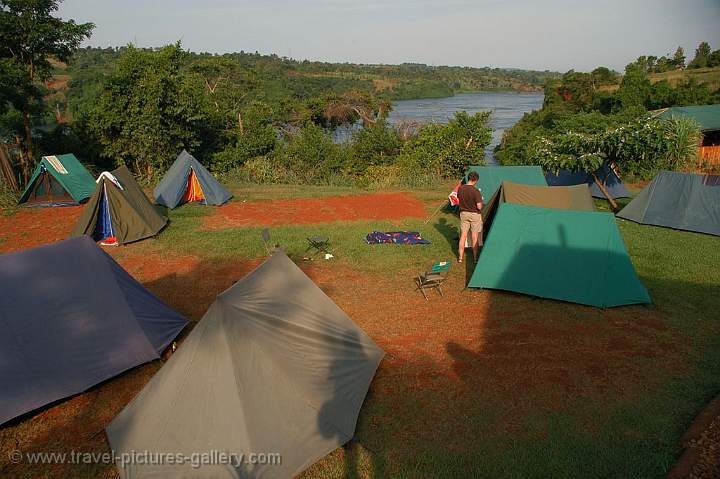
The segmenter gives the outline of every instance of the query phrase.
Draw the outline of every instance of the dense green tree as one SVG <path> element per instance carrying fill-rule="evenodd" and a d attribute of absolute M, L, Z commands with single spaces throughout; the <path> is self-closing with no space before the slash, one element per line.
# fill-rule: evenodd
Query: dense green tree
<path fill-rule="evenodd" d="M 241 110 L 237 118 L 243 118 L 238 126 L 226 131 L 227 145 L 223 150 L 214 155 L 213 168 L 219 171 L 228 171 L 241 166 L 251 159 L 256 157 L 269 155 L 274 151 L 277 141 L 277 132 L 273 124 L 273 112 L 269 105 L 258 101 L 253 101 Z"/>
<path fill-rule="evenodd" d="M 362 175 L 369 166 L 382 166 L 389 165 L 395 162 L 398 154 L 400 153 L 403 143 L 402 139 L 396 130 L 387 124 L 388 123 L 383 119 L 374 124 L 358 130 L 353 135 L 351 149 L 351 158 L 350 163 L 347 168 L 348 173 L 357 176 Z"/>
<path fill-rule="evenodd" d="M 591 76 L 593 83 L 595 87 L 606 85 L 612 85 L 617 84 L 620 80 L 620 75 L 616 72 L 611 70 L 606 67 L 598 67 L 591 72 Z"/>
<path fill-rule="evenodd" d="M 685 56 L 684 49 L 680 46 L 679 45 L 673 56 L 672 63 L 673 61 L 673 66 L 676 68 L 685 68 L 686 57 Z"/>
<path fill-rule="evenodd" d="M 101 94 L 92 110 L 90 127 L 102 146 L 102 155 L 118 164 L 127 164 L 138 174 L 151 177 L 156 170 L 163 171 L 183 148 L 193 152 L 202 151 L 205 142 L 212 143 L 214 133 L 210 129 L 211 105 L 206 95 L 203 79 L 197 74 L 182 69 L 188 59 L 179 43 L 156 51 L 145 51 L 130 46 L 120 58 L 116 70 L 108 77 Z"/>
<path fill-rule="evenodd" d="M 631 108 L 639 110 L 644 110 L 649 100 L 651 92 L 651 84 L 647 77 L 646 73 L 642 66 L 636 63 L 631 63 L 626 67 L 624 76 L 619 89 L 615 95 L 622 109 L 626 109 Z"/>
<path fill-rule="evenodd" d="M 695 56 L 692 61 L 688 64 L 688 68 L 703 68 L 708 66 L 708 61 L 711 55 L 712 51 L 710 45 L 706 42 L 701 42 L 697 48 L 695 52 Z"/>
<path fill-rule="evenodd" d="M 0 58 L 2 70 L 0 74 L 0 100 L 3 104 L 0 110 L 7 110 L 7 103 L 22 114 L 21 155 L 20 172 L 24 180 L 28 179 L 33 160 L 33 146 L 32 115 L 38 111 L 45 91 L 41 83 L 50 79 L 52 72 L 52 60 L 67 61 L 83 40 L 89 37 L 94 26 L 92 23 L 77 24 L 74 20 L 64 21 L 52 15 L 58 8 L 60 0 L 0 0 Z"/>
<path fill-rule="evenodd" d="M 310 123 L 299 130 L 296 134 L 291 136 L 286 147 L 276 152 L 280 165 L 288 170 L 299 182 L 319 182 L 328 181 L 343 171 L 347 157 L 346 152 L 341 145 L 334 144 L 330 135 L 324 129 L 317 125 Z"/>
<path fill-rule="evenodd" d="M 707 66 L 710 67 L 716 67 L 720 66 L 720 49 L 712 52 L 708 58 L 708 61 Z"/>

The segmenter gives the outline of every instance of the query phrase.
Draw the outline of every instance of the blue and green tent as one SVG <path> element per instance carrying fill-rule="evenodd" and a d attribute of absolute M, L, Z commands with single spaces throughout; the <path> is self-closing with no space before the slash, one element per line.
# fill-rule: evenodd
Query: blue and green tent
<path fill-rule="evenodd" d="M 20 198 L 19 203 L 28 206 L 54 206 L 77 205 L 87 200 L 92 194 L 96 186 L 94 178 L 73 154 L 65 154 L 61 155 L 43 156 Z"/>

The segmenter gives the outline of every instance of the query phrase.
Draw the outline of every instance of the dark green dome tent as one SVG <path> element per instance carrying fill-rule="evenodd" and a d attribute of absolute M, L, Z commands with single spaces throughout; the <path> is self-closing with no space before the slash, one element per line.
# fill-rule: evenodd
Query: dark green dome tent
<path fill-rule="evenodd" d="M 0 424 L 53 402 L 82 392 L 131 368 L 158 358 L 185 326 L 188 321 L 149 292 L 89 238 L 83 237 L 0 256 L 0 391 Z"/>
<path fill-rule="evenodd" d="M 649 303 L 649 295 L 637 276 L 626 249 L 613 215 L 609 213 L 594 212 L 588 185 L 565 187 L 540 187 L 505 183 L 497 195 L 483 210 L 487 237 L 468 287 L 507 290 L 547 298 L 600 307 L 611 307 L 623 305 Z"/>
<path fill-rule="evenodd" d="M 71 235 L 75 237 L 86 235 L 107 245 L 124 244 L 136 241 L 156 235 L 166 225 L 167 219 L 158 212 L 137 183 L 132 174 L 124 165 L 109 173 L 103 173 L 99 178 L 94 192 L 84 209 Z"/>
<path fill-rule="evenodd" d="M 629 204 L 618 213 L 618 217 L 644 224 L 666 227 L 715 235 L 720 236 L 720 175 L 704 175 L 666 171 L 661 171 L 653 179 Z"/>
<path fill-rule="evenodd" d="M 232 196 L 199 161 L 187 152 L 183 150 L 155 189 L 154 194 L 156 202 L 171 209 L 175 208 L 184 203 L 196 201 L 208 205 L 221 205 L 230 200 Z"/>
<path fill-rule="evenodd" d="M 44 156 L 39 163 L 20 198 L 19 203 L 28 206 L 55 206 L 76 205 L 86 200 L 92 193 L 95 187 L 95 181 L 92 176 L 73 154 L 63 154 L 65 155 Z"/>
<path fill-rule="evenodd" d="M 227 465 L 211 464 L 193 468 L 191 464 L 146 465 L 135 463 L 118 469 L 122 478 L 179 477 L 208 478 L 291 478 L 352 438 L 361 406 L 384 352 L 318 287 L 282 251 L 277 251 L 256 269 L 218 296 L 184 342 L 146 386 L 111 423 L 106 430 L 109 442 L 116 455 L 139 451 L 189 455 L 214 450 L 236 455 L 269 452 L 280 454 L 281 463 Z"/>

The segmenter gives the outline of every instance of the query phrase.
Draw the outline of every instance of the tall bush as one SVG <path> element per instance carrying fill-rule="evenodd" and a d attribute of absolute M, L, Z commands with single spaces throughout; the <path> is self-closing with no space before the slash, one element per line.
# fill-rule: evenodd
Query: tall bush
<path fill-rule="evenodd" d="M 416 137 L 405 143 L 398 159 L 399 164 L 407 170 L 448 177 L 457 176 L 464 173 L 468 165 L 477 164 L 484 164 L 485 149 L 492 139 L 492 130 L 487 126 L 490 116 L 490 112 L 480 112 L 470 116 L 466 111 L 458 112 L 446 125 L 430 124 L 422 127 Z"/>
<path fill-rule="evenodd" d="M 306 183 L 321 182 L 327 182 L 335 176 L 342 173 L 347 161 L 347 150 L 341 145 L 334 144 L 330 135 L 322 128 L 309 122 L 307 125 L 300 129 L 298 133 L 292 136 L 284 147 L 277 150 L 276 155 L 279 164 L 297 177 L 299 181 Z"/>

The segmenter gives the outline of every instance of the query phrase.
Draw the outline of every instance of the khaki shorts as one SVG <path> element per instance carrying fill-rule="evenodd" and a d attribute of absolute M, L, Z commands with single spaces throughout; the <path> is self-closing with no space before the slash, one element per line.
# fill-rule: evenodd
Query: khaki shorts
<path fill-rule="evenodd" d="M 479 237 L 478 240 L 478 244 L 482 244 L 482 236 L 483 222 L 482 217 L 480 213 L 466 212 L 460 212 L 461 232 L 471 231 L 474 233 L 478 233 Z"/>

